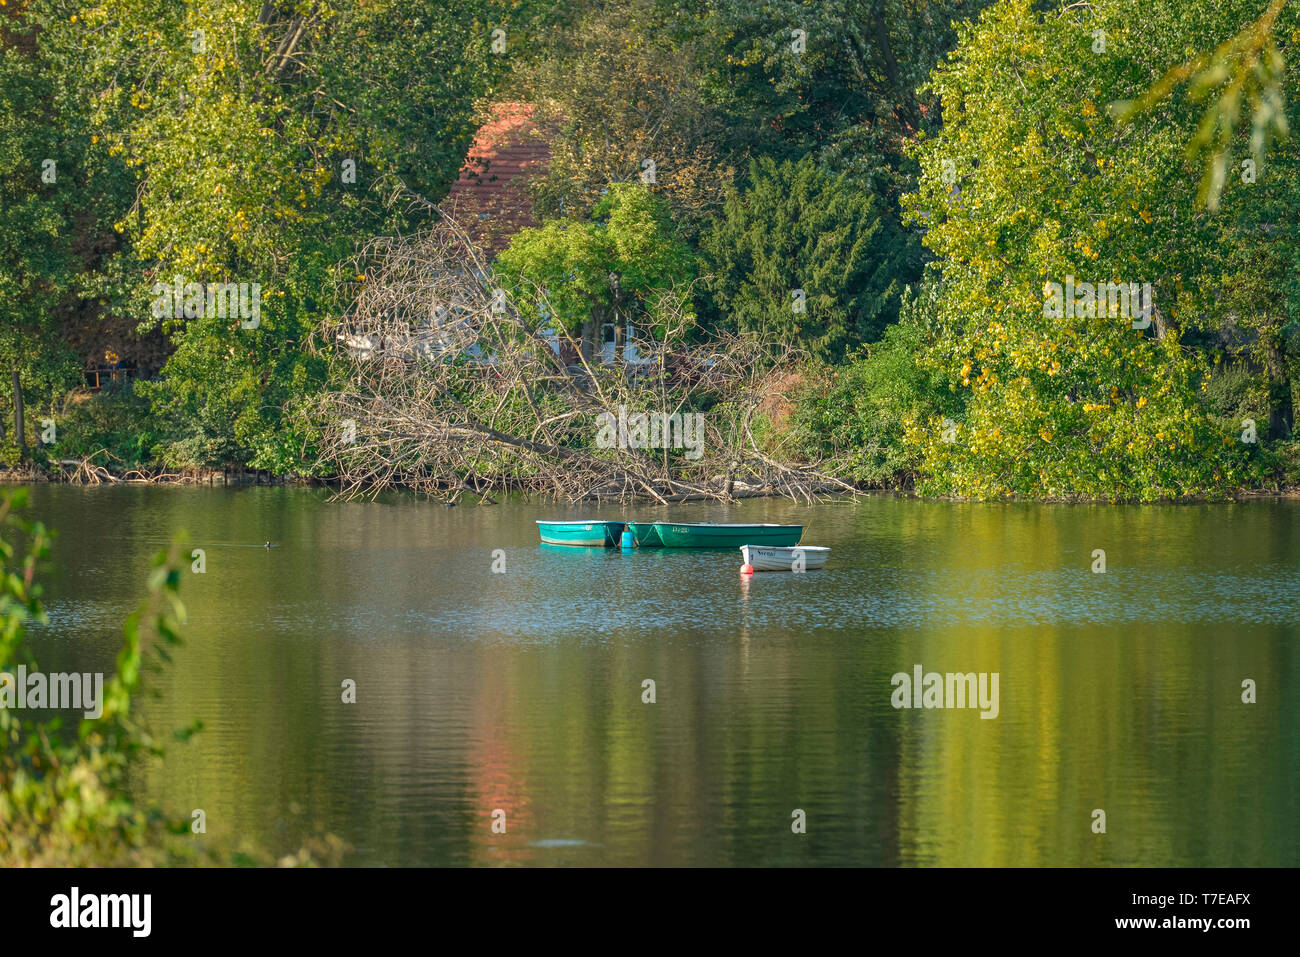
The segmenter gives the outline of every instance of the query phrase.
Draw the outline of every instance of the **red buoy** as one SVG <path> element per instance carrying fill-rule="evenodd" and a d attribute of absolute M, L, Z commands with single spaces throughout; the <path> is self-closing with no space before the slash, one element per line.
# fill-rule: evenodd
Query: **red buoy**
<path fill-rule="evenodd" d="M 750 564 L 746 563 L 741 566 L 740 571 L 740 575 L 751 575 L 754 573 L 754 569 Z"/>

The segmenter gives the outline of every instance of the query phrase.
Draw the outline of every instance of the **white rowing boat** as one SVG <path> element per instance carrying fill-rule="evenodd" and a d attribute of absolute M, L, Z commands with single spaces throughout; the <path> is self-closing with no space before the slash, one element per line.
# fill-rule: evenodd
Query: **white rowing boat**
<path fill-rule="evenodd" d="M 754 571 L 802 571 L 822 568 L 829 556 L 830 548 L 818 546 L 777 547 L 772 546 L 742 545 L 740 549 L 744 559 L 745 566 L 749 566 Z"/>

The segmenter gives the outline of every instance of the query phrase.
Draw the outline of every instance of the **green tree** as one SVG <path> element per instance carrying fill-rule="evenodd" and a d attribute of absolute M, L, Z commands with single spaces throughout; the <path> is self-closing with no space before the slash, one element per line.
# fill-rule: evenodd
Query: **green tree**
<path fill-rule="evenodd" d="M 309 436 L 298 431 L 300 404 L 323 382 L 324 368 L 302 346 L 330 305 L 321 292 L 363 238 L 411 226 L 419 217 L 387 199 L 404 189 L 438 199 L 454 178 L 474 129 L 473 104 L 504 71 L 507 57 L 493 54 L 490 30 L 536 14 L 537 3 L 508 8 L 483 0 L 298 4 L 211 0 L 179 5 L 156 0 L 113 0 L 51 24 L 50 41 L 96 107 L 97 132 L 110 154 L 121 157 L 139 178 L 138 202 L 116 224 L 129 244 L 104 279 L 105 287 L 148 325 L 164 325 L 176 347 L 160 380 L 144 388 L 174 437 L 164 455 L 174 465 L 216 466 L 235 461 L 284 473 L 298 468 Z M 257 322 L 204 308 L 199 316 L 153 315 L 158 283 L 248 283 L 261 289 Z"/>
<path fill-rule="evenodd" d="M 1287 203 L 1245 207 L 1236 229 L 1225 242 L 1222 271 L 1216 283 L 1218 309 L 1197 321 L 1199 329 L 1216 334 L 1209 344 L 1217 359 L 1225 355 L 1260 384 L 1261 401 L 1260 409 L 1268 424 L 1259 426 L 1260 433 L 1275 441 L 1292 437 L 1295 414 L 1294 384 L 1300 351 L 1300 240 L 1296 225 L 1300 214 L 1300 185 L 1293 179 L 1281 179 L 1277 192 L 1289 194 Z M 1282 172 L 1280 162 L 1270 163 L 1270 180 Z M 1263 212 L 1267 221 L 1250 223 Z"/>
<path fill-rule="evenodd" d="M 105 185 L 105 172 L 93 154 L 86 108 L 74 109 L 69 95 L 70 77 L 46 48 L 40 34 L 49 21 L 49 13 L 41 3 L 0 13 L 0 301 L 4 302 L 5 316 L 0 325 L 0 394 L 13 399 L 13 373 L 17 372 L 29 412 L 50 408 L 54 398 L 78 381 L 78 359 L 63 337 L 63 324 L 79 293 L 87 259 L 92 259 L 86 237 L 96 231 Z M 13 416 L 7 410 L 0 436 L 11 434 Z"/>
<path fill-rule="evenodd" d="M 872 187 L 894 193 L 903 164 L 902 143 L 917 130 L 933 125 L 938 118 L 937 98 L 917 92 L 928 73 L 957 39 L 952 21 L 975 16 L 990 0 L 773 0 L 759 4 L 741 0 L 675 0 L 665 5 L 673 10 L 676 34 L 693 37 L 700 46 L 706 96 L 728 117 L 725 144 L 737 163 L 744 157 L 770 156 L 778 160 L 799 158 L 811 152 L 824 163 L 877 178 Z"/>
<path fill-rule="evenodd" d="M 547 131 L 553 155 L 547 173 L 536 185 L 538 210 L 543 217 L 585 218 L 611 182 L 639 182 L 666 200 L 686 236 L 693 237 L 698 224 L 719 206 L 735 171 L 721 152 L 728 126 L 722 113 L 705 101 L 702 84 L 706 68 L 700 61 L 701 41 L 670 31 L 657 0 L 621 0 L 587 6 L 571 30 L 557 33 L 544 56 L 516 72 L 508 85 L 512 96 L 538 104 L 538 120 Z"/>
<path fill-rule="evenodd" d="M 1248 19 L 1238 32 L 1173 67 L 1134 100 L 1111 103 L 1111 110 L 1122 122 L 1155 106 L 1186 81 L 1188 94 L 1196 101 L 1210 101 L 1188 145 L 1190 155 L 1206 157 L 1198 198 L 1212 211 L 1217 209 L 1227 177 L 1232 151 L 1239 146 L 1237 133 L 1243 110 L 1250 114 L 1249 149 L 1254 163 L 1262 166 L 1266 147 L 1273 137 L 1287 138 L 1290 126 L 1285 112 L 1286 65 L 1274 31 L 1283 24 L 1294 24 L 1294 11 L 1289 0 L 1272 0 L 1253 21 Z M 1241 13 L 1252 18 L 1259 8 L 1252 6 Z M 1234 12 L 1228 22 L 1239 23 Z"/>
<path fill-rule="evenodd" d="M 1186 314 L 1187 340 L 1210 353 L 1217 367 L 1208 391 L 1214 406 L 1233 406 L 1237 413 L 1227 427 L 1240 429 L 1245 412 L 1268 418 L 1260 433 L 1274 440 L 1289 438 L 1293 429 L 1297 359 L 1300 355 L 1300 285 L 1295 278 L 1300 259 L 1300 151 L 1289 134 L 1295 110 L 1284 95 L 1300 78 L 1296 65 L 1283 59 L 1278 36 L 1296 37 L 1300 11 L 1287 0 L 1273 0 L 1265 7 L 1255 4 L 1156 11 L 1155 19 L 1169 48 L 1188 58 L 1170 67 L 1137 98 L 1111 103 L 1111 112 L 1122 124 L 1163 106 L 1178 121 L 1187 142 L 1186 157 L 1200 177 L 1196 199 L 1211 212 L 1214 237 L 1204 280 L 1212 307 Z M 1259 399 L 1240 405 L 1240 392 Z"/>
<path fill-rule="evenodd" d="M 760 334 L 799 345 L 821 359 L 839 358 L 852 345 L 878 339 L 886 325 L 897 318 L 899 299 L 906 284 L 919 277 L 921 251 L 918 243 L 895 224 L 882 201 L 845 172 L 833 177 L 808 156 L 797 162 L 776 163 L 767 157 L 751 164 L 748 189 L 730 194 L 722 215 L 703 241 L 704 256 L 712 275 L 712 302 L 719 326 Z"/>
<path fill-rule="evenodd" d="M 1222 6 L 1142 4 L 1119 0 L 1039 14 L 1028 0 L 1002 0 L 962 31 L 959 49 L 932 77 L 931 86 L 943 99 L 944 129 L 914 147 L 924 172 L 918 189 L 905 203 L 913 221 L 927 227 L 925 243 L 940 258 L 943 282 L 923 360 L 948 377 L 966 409 L 954 437 L 933 420 L 914 424 L 908 437 L 925 450 L 925 490 L 941 494 L 1154 499 L 1223 494 L 1249 480 L 1253 450 L 1211 417 L 1200 398 L 1209 363 L 1187 332 L 1212 321 L 1207 276 L 1222 256 L 1223 224 L 1208 217 L 1197 201 L 1195 166 L 1183 155 L 1186 138 L 1197 117 L 1185 99 L 1169 100 L 1131 124 L 1115 123 L 1104 107 L 1151 85 L 1187 46 L 1202 47 L 1224 23 Z M 1115 314 L 1106 302 L 1062 313 L 1045 302 L 1052 288 L 1073 278 L 1082 283 L 1149 283 L 1156 294 L 1149 329 L 1138 316 Z"/>
<path fill-rule="evenodd" d="M 554 220 L 538 228 L 521 230 L 498 258 L 496 264 L 501 283 L 514 290 L 516 301 L 537 308 L 526 284 L 533 283 L 543 291 L 552 314 L 540 318 L 571 334 L 581 335 L 583 354 L 590 359 L 599 348 L 601 327 L 606 323 L 614 323 L 616 357 L 621 358 L 623 325 L 629 319 L 652 334 L 667 312 L 663 296 L 684 297 L 695 274 L 694 255 L 678 236 L 666 204 L 640 185 L 614 182 L 594 208 L 589 221 Z"/>

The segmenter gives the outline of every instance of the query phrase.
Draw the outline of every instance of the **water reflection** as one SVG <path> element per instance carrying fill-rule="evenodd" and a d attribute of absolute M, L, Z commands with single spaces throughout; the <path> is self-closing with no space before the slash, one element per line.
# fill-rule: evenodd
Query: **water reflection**
<path fill-rule="evenodd" d="M 205 808 L 211 839 L 286 849 L 317 824 L 350 840 L 355 864 L 1294 864 L 1300 828 L 1300 708 L 1286 691 L 1300 676 L 1295 649 L 1300 608 L 1297 502 L 1179 508 L 984 506 L 878 498 L 810 507 L 767 501 L 673 509 L 680 520 L 804 522 L 809 542 L 834 548 L 825 570 L 738 576 L 739 553 L 568 548 L 537 543 L 536 518 L 664 519 L 667 510 L 569 509 L 521 503 L 451 509 L 398 496 L 375 503 L 330 503 L 318 491 L 39 487 L 32 492 L 39 517 L 61 530 L 40 657 L 44 668 L 111 669 L 123 618 L 140 597 L 149 557 L 182 528 L 207 554 L 207 573 L 184 578 L 188 642 L 144 709 L 162 730 L 202 718 L 207 728 L 137 787 L 175 809 Z M 1001 715 L 990 722 L 972 711 L 893 710 L 889 677 L 918 663 L 932 670 L 1001 674 Z M 1259 704 L 1240 704 L 1242 679 L 1258 680 Z M 1092 809 L 1107 810 L 1108 834 L 1090 832 Z M 340 683 L 356 680 L 357 704 L 341 704 Z M 1107 550 L 1107 574 L 1091 573 L 1093 549 Z M 793 810 L 807 813 L 807 835 L 791 834 Z M 656 703 L 643 703 L 644 680 L 655 681 Z M 494 811 L 504 812 L 505 833 L 493 833 Z M 492 572 L 495 551 L 503 552 L 505 573 Z"/>

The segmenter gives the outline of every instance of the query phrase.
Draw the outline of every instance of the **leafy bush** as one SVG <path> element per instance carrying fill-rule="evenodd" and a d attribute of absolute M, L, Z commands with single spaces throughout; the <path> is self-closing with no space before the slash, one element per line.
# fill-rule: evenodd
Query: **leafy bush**
<path fill-rule="evenodd" d="M 1293 439 L 1273 442 L 1264 448 L 1264 463 L 1268 470 L 1267 477 L 1280 489 L 1300 489 L 1300 440 Z"/>
<path fill-rule="evenodd" d="M 157 419 L 151 412 L 148 401 L 134 393 L 134 383 L 128 383 L 120 389 L 106 389 L 82 401 L 69 404 L 63 414 L 56 419 L 58 441 L 47 450 L 51 459 L 85 459 L 93 457 L 96 464 L 122 469 L 138 468 L 153 462 L 153 448 L 164 438 Z"/>
<path fill-rule="evenodd" d="M 101 717 L 81 721 L 75 736 L 63 734 L 60 718 L 29 719 L 8 708 L 0 708 L 0 732 L 5 744 L 0 756 L 0 862 L 4 865 L 72 866 L 170 863 L 168 856 L 157 850 L 164 822 L 135 806 L 126 793 L 126 774 L 132 758 L 152 743 L 130 715 L 131 698 L 138 688 L 143 664 L 142 630 L 159 638 L 157 647 L 177 641 L 176 623 L 183 613 L 176 594 L 179 577 L 176 562 L 160 556 L 151 585 L 151 598 L 146 608 L 131 615 L 124 629 L 124 645 L 117 659 L 117 672 L 104 683 Z M 0 528 L 27 543 L 22 551 L 0 536 L 0 669 L 37 666 L 25 642 L 26 624 L 32 621 L 46 622 L 35 574 L 47 554 L 52 534 L 40 523 L 28 523 L 16 514 L 24 506 L 24 490 L 0 499 Z"/>
<path fill-rule="evenodd" d="M 1268 423 L 1267 391 L 1265 385 L 1245 367 L 1240 365 L 1218 365 L 1206 380 L 1204 388 L 1204 398 L 1209 408 L 1214 414 L 1239 423 L 1245 418 L 1254 418 L 1257 422 Z"/>
<path fill-rule="evenodd" d="M 156 556 L 146 604 L 127 618 L 115 672 L 103 682 L 100 717 L 80 721 L 75 733 L 64 729 L 60 718 L 26 718 L 23 712 L 0 706 L 0 866 L 150 866 L 225 862 L 211 852 L 179 838 L 190 831 L 185 820 L 170 821 L 158 810 L 141 807 L 131 797 L 126 784 L 142 759 L 161 753 L 155 741 L 131 712 L 145 670 L 169 659 L 166 648 L 179 642 L 178 623 L 185 615 L 178 596 L 181 561 L 178 545 Z M 0 497 L 0 673 L 10 673 L 21 665 L 34 672 L 38 666 L 25 640 L 28 623 L 46 621 L 37 574 L 47 554 L 52 535 L 41 523 L 20 518 L 27 492 L 20 490 Z M 326 834 L 280 862 L 294 866 L 339 861 L 343 842 Z M 235 854 L 231 863 L 270 864 L 265 855 L 252 851 Z M 197 725 L 176 735 L 183 739 L 199 729 Z M 145 654 L 148 645 L 158 660 Z M 11 692 L 13 677 L 5 679 Z"/>
<path fill-rule="evenodd" d="M 830 458 L 835 475 L 873 487 L 910 486 L 923 458 L 917 449 L 904 443 L 907 424 L 924 418 L 953 414 L 954 399 L 941 381 L 919 367 L 915 358 L 923 346 L 925 332 L 918 324 L 905 320 L 887 328 L 881 341 L 865 348 L 863 355 L 838 368 L 826 368 L 811 376 L 797 398 L 792 434 L 796 447 L 806 458 Z"/>

